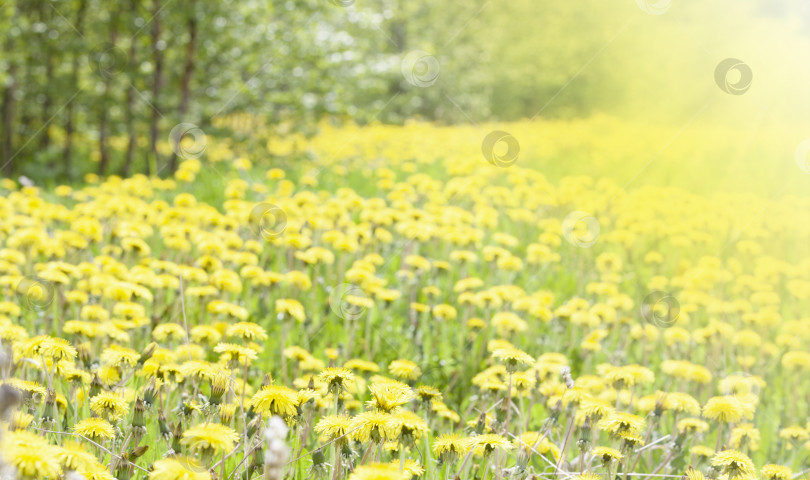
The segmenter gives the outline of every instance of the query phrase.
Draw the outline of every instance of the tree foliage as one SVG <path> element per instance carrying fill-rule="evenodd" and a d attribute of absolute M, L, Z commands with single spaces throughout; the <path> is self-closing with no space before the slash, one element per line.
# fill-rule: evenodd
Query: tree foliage
<path fill-rule="evenodd" d="M 446 123 L 589 115 L 597 111 L 633 111 L 636 119 L 669 120 L 679 124 L 696 112 L 713 86 L 711 73 L 716 63 L 726 57 L 747 54 L 746 61 L 759 61 L 756 79 L 779 72 L 796 80 L 808 78 L 806 67 L 769 51 L 770 46 L 789 45 L 807 47 L 810 14 L 801 0 L 723 0 L 706 4 L 672 3 L 666 15 L 648 15 L 633 1 L 473 0 L 469 2 L 407 2 L 403 0 L 186 0 L 8 0 L 0 3 L 0 160 L 3 174 L 76 178 L 86 172 L 168 174 L 177 166 L 177 158 L 166 146 L 174 126 L 193 123 L 208 132 L 231 124 L 232 113 L 272 126 L 279 137 L 292 132 L 312 134 L 323 117 L 339 121 L 401 123 L 413 118 Z M 809 105 L 780 95 L 785 86 L 773 84 L 770 100 L 791 109 Z M 251 127 L 231 134 L 238 140 L 251 140 Z"/>

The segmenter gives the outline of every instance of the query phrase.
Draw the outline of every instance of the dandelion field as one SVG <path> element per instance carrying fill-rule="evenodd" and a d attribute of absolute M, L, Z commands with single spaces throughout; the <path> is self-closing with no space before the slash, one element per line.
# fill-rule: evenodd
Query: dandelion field
<path fill-rule="evenodd" d="M 809 236 L 806 197 L 759 198 L 751 194 L 700 195 L 677 187 L 630 186 L 582 175 L 548 179 L 538 167 L 516 162 L 507 149 L 473 154 L 453 146 L 452 135 L 431 137 L 416 126 L 324 129 L 303 152 L 277 141 L 253 147 L 298 160 L 268 169 L 230 141 L 208 137 L 208 165 L 195 158 L 183 160 L 173 178 L 87 176 L 85 184 L 44 189 L 2 181 L 0 255 L 3 422 L 2 446 L 3 474 L 12 478 L 151 478 L 156 480 L 225 478 L 354 479 L 656 478 L 661 477 L 791 479 L 808 468 L 807 377 L 810 361 L 804 313 L 810 294 L 810 259 L 802 255 Z M 423 142 L 405 141 L 408 128 Z"/>
<path fill-rule="evenodd" d="M 810 8 L 805 0 L 576 0 L 474 0 L 459 2 L 383 0 L 0 0 L 0 480 L 804 480 L 810 477 L 810 100 Z"/>

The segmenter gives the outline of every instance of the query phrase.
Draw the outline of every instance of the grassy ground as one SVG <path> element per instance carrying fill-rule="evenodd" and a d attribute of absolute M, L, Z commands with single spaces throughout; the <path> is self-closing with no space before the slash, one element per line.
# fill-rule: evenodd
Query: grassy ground
<path fill-rule="evenodd" d="M 23 397 L 9 413 L 3 458 L 25 477 L 50 479 L 73 469 L 88 478 L 157 478 L 304 478 L 320 475 L 336 478 L 517 478 L 586 475 L 671 475 L 710 476 L 784 478 L 806 469 L 808 336 L 803 321 L 809 295 L 807 197 L 792 195 L 806 180 L 788 150 L 786 162 L 796 173 L 773 173 L 765 163 L 727 170 L 780 149 L 781 134 L 761 134 L 744 147 L 724 149 L 733 131 L 623 126 L 605 117 L 586 121 L 499 125 L 521 145 L 518 159 L 497 144 L 488 164 L 482 139 L 497 126 L 328 128 L 312 141 L 257 134 L 251 142 L 231 142 L 209 135 L 203 161 L 185 160 L 174 179 L 93 179 L 72 188 L 23 188 L 8 179 L 2 183 L 0 244 L 4 381 Z M 280 415 L 290 432 L 273 434 L 266 421 Z M 765 186 L 745 188 L 757 177 Z M 66 441 L 81 433 L 78 446 Z"/>

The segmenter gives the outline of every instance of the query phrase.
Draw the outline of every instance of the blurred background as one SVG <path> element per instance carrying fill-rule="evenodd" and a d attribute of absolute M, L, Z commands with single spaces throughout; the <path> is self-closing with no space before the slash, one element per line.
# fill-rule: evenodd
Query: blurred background
<path fill-rule="evenodd" d="M 129 175 L 136 173 L 171 175 L 178 165 L 178 156 L 164 146 L 177 124 L 193 124 L 209 135 L 256 148 L 246 150 L 257 165 L 283 165 L 307 154 L 306 142 L 327 126 L 432 122 L 439 133 L 462 124 L 488 131 L 499 125 L 533 124 L 521 136 L 521 160 L 554 177 L 582 174 L 613 179 L 620 185 L 639 183 L 677 186 L 696 191 L 748 191 L 768 196 L 807 191 L 807 157 L 801 142 L 810 137 L 810 64 L 810 3 L 804 0 L 637 1 L 633 0 L 473 0 L 466 2 L 331 0 L 0 0 L 0 160 L 4 177 L 24 175 L 39 183 L 79 181 L 88 173 Z M 282 155 L 263 147 L 292 137 L 303 139 Z"/>

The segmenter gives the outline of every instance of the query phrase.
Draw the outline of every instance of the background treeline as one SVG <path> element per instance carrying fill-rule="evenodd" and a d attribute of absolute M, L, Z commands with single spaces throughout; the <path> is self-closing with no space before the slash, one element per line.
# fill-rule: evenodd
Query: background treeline
<path fill-rule="evenodd" d="M 0 159 L 3 176 L 23 174 L 38 178 L 76 178 L 87 172 L 128 174 L 136 172 L 170 174 L 179 160 L 165 148 L 171 129 L 181 123 L 194 123 L 210 134 L 228 126 L 228 115 L 245 112 L 280 136 L 292 131 L 314 134 L 319 120 L 403 122 L 414 118 L 444 123 L 587 116 L 597 111 L 631 115 L 633 119 L 678 123 L 692 115 L 715 89 L 712 74 L 717 61 L 730 56 L 744 57 L 754 70 L 757 83 L 766 75 L 795 82 L 797 90 L 807 76 L 808 6 L 800 0 L 760 0 L 674 3 L 663 16 L 647 15 L 631 0 L 559 2 L 547 0 L 472 0 L 468 2 L 312 0 L 0 0 Z M 764 83 L 760 101 L 779 119 L 805 116 L 807 94 L 785 99 L 785 83 Z M 414 49 L 431 53 L 440 69 L 436 82 L 422 88 L 405 81 L 401 60 Z"/>

